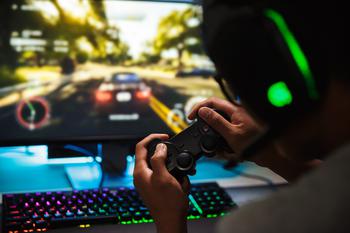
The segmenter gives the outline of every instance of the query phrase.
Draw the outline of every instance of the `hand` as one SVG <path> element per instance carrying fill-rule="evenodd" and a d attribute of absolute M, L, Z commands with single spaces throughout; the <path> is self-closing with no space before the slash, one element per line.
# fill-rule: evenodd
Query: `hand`
<path fill-rule="evenodd" d="M 168 139 L 168 135 L 162 134 L 151 134 L 136 145 L 136 159 L 134 173 L 134 184 L 141 197 L 145 204 L 149 209 L 151 214 L 155 221 L 158 233 L 164 232 L 173 233 L 171 232 L 182 233 L 187 232 L 187 226 L 186 226 L 188 206 L 188 196 L 190 188 L 189 178 L 186 176 L 181 183 L 170 174 L 166 168 L 165 163 L 167 155 L 167 148 L 165 144 L 158 144 L 155 152 L 150 161 L 152 169 L 149 168 L 147 164 L 147 151 L 146 147 L 149 142 L 157 138 L 164 140 Z"/>
<path fill-rule="evenodd" d="M 259 132 L 261 132 L 262 128 L 246 111 L 243 107 L 233 104 L 225 100 L 220 99 L 218 98 L 212 97 L 208 99 L 195 105 L 189 115 L 188 117 L 191 121 L 196 117 L 197 113 L 204 120 L 214 129 L 223 136 L 226 141 L 234 152 L 239 152 L 243 150 Z M 228 121 L 223 117 L 219 114 L 210 108 L 225 112 L 230 117 L 230 121 Z"/>
<path fill-rule="evenodd" d="M 236 105 L 224 100 L 212 97 L 194 106 L 188 118 L 192 120 L 196 117 L 197 113 L 204 120 L 213 128 L 224 137 L 229 146 L 236 152 L 241 152 L 246 146 L 250 144 L 252 139 L 263 130 L 263 127 L 256 122 L 246 111 L 242 106 Z M 279 148 L 278 143 L 270 143 L 254 157 L 249 159 L 261 166 L 267 167 L 269 168 L 289 181 L 294 181 L 302 174 L 321 163 L 315 160 L 309 163 L 294 161 L 288 158 L 283 151 Z M 211 109 L 212 108 L 222 111 L 231 117 L 229 122 L 219 114 Z M 224 152 L 220 155 L 228 159 L 232 158 L 233 154 L 228 154 Z"/>

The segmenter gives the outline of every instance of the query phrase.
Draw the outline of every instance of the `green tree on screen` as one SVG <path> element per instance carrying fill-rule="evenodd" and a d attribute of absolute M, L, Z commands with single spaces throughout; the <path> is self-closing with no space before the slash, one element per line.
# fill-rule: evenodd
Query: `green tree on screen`
<path fill-rule="evenodd" d="M 189 8 L 183 11 L 172 11 L 169 15 L 165 17 L 159 22 L 157 34 L 153 44 L 155 52 L 159 54 L 166 50 L 175 49 L 177 52 L 178 67 L 180 70 L 183 66 L 182 59 L 185 51 L 190 54 L 203 54 L 200 37 L 200 16 L 198 10 L 195 8 Z"/>

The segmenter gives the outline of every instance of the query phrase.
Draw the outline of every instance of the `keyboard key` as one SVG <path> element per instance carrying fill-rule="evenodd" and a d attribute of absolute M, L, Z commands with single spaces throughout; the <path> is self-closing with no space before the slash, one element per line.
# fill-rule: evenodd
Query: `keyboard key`
<path fill-rule="evenodd" d="M 53 219 L 50 226 L 53 228 L 58 228 L 72 226 L 77 226 L 83 224 L 88 224 L 107 223 L 118 223 L 119 221 L 118 216 L 88 216 L 90 217 L 80 218 L 63 218 Z"/>
<path fill-rule="evenodd" d="M 147 208 L 142 202 L 137 192 L 131 188 L 120 187 L 116 189 L 100 189 L 64 192 L 45 192 L 41 193 L 9 194 L 3 195 L 4 232 L 41 232 L 49 230 L 52 228 L 61 228 L 69 226 L 77 226 L 89 224 L 110 223 L 128 224 L 153 222 L 152 216 Z M 226 192 L 214 183 L 206 183 L 202 184 L 192 184 L 188 213 L 188 219 L 209 218 L 220 216 L 236 206 Z"/>
<path fill-rule="evenodd" d="M 77 216 L 80 217 L 84 216 L 85 214 L 85 212 L 80 210 L 77 211 Z"/>
<path fill-rule="evenodd" d="M 9 222 L 5 224 L 5 228 L 10 231 L 11 230 L 16 230 L 21 229 L 22 224 L 20 223 L 22 222 Z"/>

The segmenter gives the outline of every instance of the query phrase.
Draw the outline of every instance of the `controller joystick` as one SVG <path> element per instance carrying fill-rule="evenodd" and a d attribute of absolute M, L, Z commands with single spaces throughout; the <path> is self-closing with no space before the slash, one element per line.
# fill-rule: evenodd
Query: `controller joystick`
<path fill-rule="evenodd" d="M 150 142 L 147 147 L 148 150 L 147 159 L 149 167 L 151 167 L 150 160 L 154 153 L 158 144 L 163 142 L 167 147 L 167 155 L 166 166 L 168 171 L 175 177 L 179 179 L 187 175 L 194 175 L 196 162 L 202 156 L 213 157 L 218 149 L 227 148 L 229 147 L 223 137 L 208 125 L 204 120 L 199 117 L 197 117 L 195 122 L 187 128 L 178 134 L 167 140 L 163 141 L 159 139 L 155 139 Z M 230 120 L 227 115 L 219 111 L 216 111 L 226 119 Z"/>

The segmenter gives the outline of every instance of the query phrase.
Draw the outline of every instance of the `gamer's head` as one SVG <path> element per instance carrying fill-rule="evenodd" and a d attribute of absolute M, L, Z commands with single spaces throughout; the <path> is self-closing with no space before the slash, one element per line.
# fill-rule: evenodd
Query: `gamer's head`
<path fill-rule="evenodd" d="M 346 7 L 340 5 L 309 1 L 236 1 L 208 0 L 204 3 L 204 22 L 203 26 L 205 45 L 209 55 L 216 65 L 218 76 L 227 92 L 230 99 L 234 99 L 234 94 L 238 95 L 242 103 L 257 119 L 262 121 L 273 136 L 278 136 L 279 142 L 291 155 L 309 158 L 308 156 L 320 156 L 325 154 L 349 140 L 350 126 L 350 81 L 348 68 L 349 64 L 349 45 L 345 37 L 349 34 L 348 15 L 339 11 L 345 11 Z"/>

